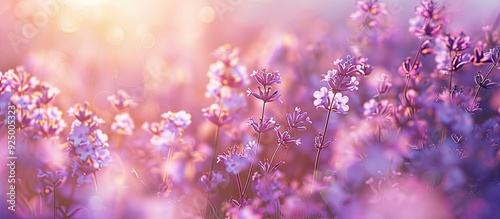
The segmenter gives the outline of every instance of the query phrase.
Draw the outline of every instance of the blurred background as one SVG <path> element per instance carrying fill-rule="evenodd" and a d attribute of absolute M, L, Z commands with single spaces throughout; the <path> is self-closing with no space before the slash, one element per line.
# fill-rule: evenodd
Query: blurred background
<path fill-rule="evenodd" d="M 355 9 L 355 1 L 325 0 L 302 1 L 262 0 L 196 0 L 182 1 L 152 0 L 148 1 L 126 0 L 5 0 L 0 2 L 0 71 L 22 66 L 33 75 L 54 85 L 63 91 L 57 101 L 65 109 L 77 102 L 88 100 L 97 108 L 107 106 L 106 97 L 120 89 L 127 90 L 142 107 L 155 111 L 141 116 L 156 115 L 166 110 L 176 110 L 188 106 L 200 108 L 213 100 L 202 100 L 208 78 L 206 74 L 209 64 L 217 60 L 210 54 L 222 44 L 229 43 L 241 49 L 241 58 L 249 70 L 266 67 L 279 44 L 288 47 L 305 47 L 321 42 L 340 55 L 347 49 L 350 36 L 354 28 L 349 26 L 349 16 Z M 487 1 L 457 0 L 443 3 L 450 14 L 451 26 L 457 25 L 467 32 L 470 28 L 479 33 L 478 27 L 492 23 L 500 6 L 499 1 Z M 391 19 L 390 24 L 396 32 L 395 41 L 414 40 L 408 32 L 400 32 L 408 29 L 408 20 L 413 14 L 417 1 L 403 0 L 385 0 Z M 328 64 L 337 57 L 332 54 L 325 58 Z M 175 101 L 171 98 L 181 93 L 185 97 Z M 294 74 L 281 69 L 283 75 Z M 319 72 L 307 72 L 314 75 Z M 317 71 L 325 72 L 326 68 Z"/>

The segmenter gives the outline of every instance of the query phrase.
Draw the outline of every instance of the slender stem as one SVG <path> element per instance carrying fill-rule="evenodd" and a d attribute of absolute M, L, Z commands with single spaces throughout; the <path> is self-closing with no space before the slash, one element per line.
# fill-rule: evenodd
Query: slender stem
<path fill-rule="evenodd" d="M 217 125 L 215 133 L 213 151 L 213 157 L 210 165 L 209 174 L 209 179 L 211 179 L 213 169 L 215 164 L 216 156 L 216 152 L 218 144 L 218 140 L 220 132 L 220 125 Z"/>
<path fill-rule="evenodd" d="M 480 83 L 481 85 L 478 85 L 477 84 L 475 93 L 471 101 L 469 108 L 472 110 L 473 103 L 474 103 L 482 87 L 483 86 L 481 86 L 487 79 L 493 70 L 499 62 L 500 60 L 495 62 L 494 62 L 488 72 L 484 78 Z"/>
<path fill-rule="evenodd" d="M 328 111 L 324 126 L 322 138 L 319 146 L 318 147 L 316 156 L 315 161 L 313 173 L 313 180 L 311 190 L 311 195 L 313 194 L 315 187 L 316 180 L 317 176 L 317 170 L 318 172 L 320 154 L 322 149 L 323 149 L 323 145 L 325 141 L 326 135 L 332 110 L 335 98 L 337 91 L 335 91 L 333 95 L 333 99 L 329 100 L 331 101 L 330 104 L 329 108 L 327 109 Z M 340 81 L 342 81 L 343 78 L 342 77 Z"/>
<path fill-rule="evenodd" d="M 281 146 L 281 143 L 279 143 L 276 148 L 272 156 L 269 164 L 272 165 L 273 163 L 273 161 L 277 153 Z"/>
<path fill-rule="evenodd" d="M 313 181 L 311 189 L 311 196 L 314 193 L 316 181 L 318 168 L 319 167 L 319 163 L 320 153 L 322 149 L 323 148 L 318 148 L 316 155 L 314 166 L 313 179 Z"/>
<path fill-rule="evenodd" d="M 258 158 L 256 156 L 256 158 L 252 160 L 247 178 L 242 192 L 242 196 L 244 195 L 248 187 L 252 172 L 255 164 L 255 160 Z M 261 124 L 264 118 L 266 102 L 264 100 L 263 102 L 261 116 L 260 120 Z M 257 152 L 258 152 L 261 139 L 261 132 L 258 132 L 257 137 L 256 153 Z"/>
<path fill-rule="evenodd" d="M 97 196 L 100 198 L 101 198 L 98 185 L 97 176 L 95 170 L 93 173 L 94 179 L 94 183 L 96 191 Z"/>
<path fill-rule="evenodd" d="M 452 58 L 453 60 L 452 56 L 452 52 L 451 50 L 449 54 L 450 62 L 450 70 L 449 85 L 449 91 L 451 96 L 452 83 L 453 75 L 453 68 L 452 64 L 453 62 Z"/>
<path fill-rule="evenodd" d="M 419 57 L 421 53 L 421 48 L 423 44 L 425 41 L 426 37 L 424 35 L 421 40 L 419 45 L 417 49 L 417 51 L 414 57 L 410 67 L 410 73 L 414 68 L 415 64 L 416 64 Z M 405 99 L 409 104 L 409 100 L 407 94 L 409 86 L 410 80 L 410 75 L 406 75 L 406 81 L 404 91 L 404 95 Z M 423 22 L 427 22 L 427 19 L 426 21 Z"/>
<path fill-rule="evenodd" d="M 173 148 L 171 147 L 169 147 L 167 155 L 167 161 L 166 159 L 165 166 L 163 176 L 163 182 L 166 183 L 167 183 L 168 179 L 169 179 L 168 172 L 169 167 L 172 157 L 173 152 Z"/>
<path fill-rule="evenodd" d="M 238 188 L 238 193 L 239 191 L 240 200 L 242 197 L 242 190 L 241 179 L 239 174 L 234 175 L 236 176 L 236 180 Z"/>
<path fill-rule="evenodd" d="M 213 149 L 213 154 L 208 175 L 209 176 L 208 179 L 210 183 L 211 181 L 213 176 L 212 175 L 213 169 L 215 164 L 217 149 L 220 131 L 221 126 L 220 123 L 221 118 L 222 114 L 222 103 L 219 99 L 218 103 L 219 105 L 219 109 L 218 122 L 214 136 Z M 207 205 L 205 211 L 207 211 L 208 207 L 210 204 L 210 194 L 208 191 L 206 199 Z"/>

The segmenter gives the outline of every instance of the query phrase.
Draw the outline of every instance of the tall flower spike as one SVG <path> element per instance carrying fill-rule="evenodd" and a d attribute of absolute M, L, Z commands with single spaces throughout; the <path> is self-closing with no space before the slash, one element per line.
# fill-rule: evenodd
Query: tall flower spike
<path fill-rule="evenodd" d="M 123 110 L 128 108 L 131 106 L 135 105 L 135 103 L 131 96 L 129 94 L 122 90 L 118 90 L 116 97 L 115 95 L 113 95 L 108 97 L 108 101 L 110 101 L 114 107 L 118 109 L 119 110 Z"/>
<path fill-rule="evenodd" d="M 281 84 L 281 79 L 280 75 L 278 71 L 272 73 L 266 72 L 266 68 L 260 71 L 261 72 L 254 70 L 250 76 L 254 77 L 260 86 L 258 86 L 258 93 L 254 92 L 249 88 L 247 91 L 247 96 L 251 95 L 256 98 L 261 100 L 264 102 L 273 102 L 275 101 L 281 104 L 283 103 L 281 99 L 281 93 L 276 89 L 273 93 L 271 86 L 274 84 Z"/>
<path fill-rule="evenodd" d="M 416 14 L 421 16 L 424 18 L 429 19 L 435 21 L 442 19 L 442 15 L 441 13 L 443 9 L 443 7 L 439 5 L 439 4 L 432 0 L 428 1 L 429 0 L 423 0 L 419 3 L 421 4 L 415 8 L 415 12 Z"/>

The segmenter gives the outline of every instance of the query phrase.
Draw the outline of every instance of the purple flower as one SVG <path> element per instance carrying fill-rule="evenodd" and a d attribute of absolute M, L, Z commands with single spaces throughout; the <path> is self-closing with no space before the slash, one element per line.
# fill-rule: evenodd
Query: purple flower
<path fill-rule="evenodd" d="M 228 148 L 227 152 L 225 152 L 217 157 L 217 163 L 223 161 L 226 167 L 226 172 L 234 174 L 238 174 L 250 164 L 250 160 L 241 153 L 237 153 L 237 148 L 233 146 L 233 147 Z"/>
<path fill-rule="evenodd" d="M 32 126 L 27 128 L 34 133 L 32 137 L 36 139 L 44 137 L 54 138 L 58 138 L 58 136 L 66 126 L 66 124 L 62 118 L 62 112 L 56 107 L 50 107 L 48 108 L 35 108 L 33 111 L 31 116 L 32 120 Z"/>
<path fill-rule="evenodd" d="M 453 58 L 451 64 L 451 69 L 449 69 L 453 71 L 457 71 L 460 69 L 466 64 L 468 64 L 470 60 L 470 56 L 469 54 L 465 54 L 457 53 Z"/>
<path fill-rule="evenodd" d="M 72 124 L 71 130 L 69 135 L 68 140 L 72 142 L 74 146 L 78 146 L 81 144 L 88 144 L 89 142 L 90 141 L 88 136 L 90 132 L 89 128 L 82 123 L 78 121 L 74 121 Z"/>
<path fill-rule="evenodd" d="M 214 192 L 216 188 L 222 183 L 226 182 L 226 178 L 225 180 L 221 173 L 213 171 L 212 170 L 211 174 L 206 173 L 201 176 L 198 183 L 203 190 L 204 191 L 208 193 Z"/>
<path fill-rule="evenodd" d="M 93 133 L 94 142 L 100 147 L 109 147 L 108 140 L 108 135 L 104 133 L 99 129 L 97 131 L 96 129 Z"/>
<path fill-rule="evenodd" d="M 115 115 L 115 121 L 112 123 L 111 128 L 113 131 L 113 132 L 125 135 L 131 135 L 134 128 L 134 123 L 132 119 L 128 113 L 123 113 Z"/>
<path fill-rule="evenodd" d="M 356 2 L 356 6 L 361 10 L 367 13 L 371 13 L 369 14 L 376 15 L 381 13 L 383 14 L 387 13 L 386 9 L 385 8 L 385 4 L 381 3 L 376 0 L 360 0 Z"/>
<path fill-rule="evenodd" d="M 421 70 L 422 64 L 420 61 L 417 61 L 413 63 L 410 57 L 407 57 L 405 61 L 403 62 L 401 67 L 399 71 L 404 73 L 406 76 L 415 77 L 419 75 Z"/>
<path fill-rule="evenodd" d="M 68 174 L 65 167 L 58 167 L 54 165 L 50 165 L 43 168 L 38 169 L 38 172 L 37 177 L 39 181 L 40 185 L 44 190 L 44 192 L 46 195 L 52 192 L 53 192 L 54 188 L 58 188 L 62 186 L 66 181 Z"/>
<path fill-rule="evenodd" d="M 299 107 L 295 107 L 293 114 L 288 113 L 286 114 L 288 125 L 289 128 L 299 130 L 297 131 L 302 131 L 306 130 L 306 128 L 305 124 L 308 123 L 312 123 L 310 119 L 307 115 L 307 112 L 301 112 L 301 110 Z"/>
<path fill-rule="evenodd" d="M 249 160 L 252 161 L 257 158 L 257 152 L 258 154 L 257 147 L 258 149 L 257 144 L 255 141 L 249 141 L 245 146 L 243 150 L 242 155 Z"/>
<path fill-rule="evenodd" d="M 38 91 L 34 92 L 34 95 L 38 97 L 39 104 L 40 103 L 45 105 L 51 102 L 56 95 L 60 93 L 60 90 L 57 88 L 51 85 L 46 83 L 43 83 L 40 85 L 41 91 Z"/>
<path fill-rule="evenodd" d="M 262 73 L 260 74 L 259 75 L 259 71 L 255 70 L 253 72 L 250 76 L 255 78 L 257 82 L 261 85 L 265 87 L 271 86 L 276 83 L 279 84 L 281 84 L 281 77 L 279 71 L 270 72 L 266 72 L 266 69 L 262 69 L 260 72 Z"/>
<path fill-rule="evenodd" d="M 331 100 L 333 97 L 333 93 L 329 91 L 326 87 L 321 87 L 319 91 L 315 91 L 313 94 L 314 98 L 316 98 L 313 103 L 316 108 L 323 108 L 327 110 L 329 109 Z"/>
<path fill-rule="evenodd" d="M 283 175 L 278 171 L 277 171 L 273 173 L 275 174 L 267 174 L 260 177 L 256 179 L 256 189 L 258 197 L 262 199 L 263 201 L 268 202 L 272 202 L 276 200 L 277 200 L 284 195 L 285 184 L 283 182 Z"/>
<path fill-rule="evenodd" d="M 183 110 L 176 113 L 169 111 L 168 112 L 161 115 L 161 117 L 165 119 L 170 122 L 174 122 L 173 123 L 175 126 L 180 128 L 183 129 L 187 128 L 191 123 L 191 115 L 185 111 Z"/>
<path fill-rule="evenodd" d="M 269 131 L 274 129 L 276 125 L 276 121 L 271 117 L 269 117 L 265 116 L 263 120 L 258 123 L 256 122 L 255 121 L 253 116 L 249 118 L 248 124 L 253 128 L 255 132 L 260 133 Z"/>
<path fill-rule="evenodd" d="M 486 55 L 491 58 L 490 59 L 493 64 L 498 63 L 500 63 L 500 46 L 497 46 L 489 50 L 486 54 Z"/>
<path fill-rule="evenodd" d="M 213 104 L 208 108 L 203 108 L 202 111 L 203 112 L 203 116 L 211 122 L 218 126 L 221 126 L 228 123 L 232 120 L 232 118 L 229 112 L 225 109 L 223 108 L 221 111 L 219 104 Z"/>
<path fill-rule="evenodd" d="M 443 7 L 439 5 L 439 4 L 432 0 L 421 0 L 420 5 L 415 8 L 415 12 L 416 14 L 421 16 L 424 18 L 429 19 L 435 21 L 441 20 L 443 16 L 441 14 Z"/>
<path fill-rule="evenodd" d="M 327 140 L 322 143 L 323 139 L 323 133 L 318 133 L 318 134 L 315 138 L 314 143 L 315 141 L 314 147 L 317 149 L 322 149 L 326 148 L 330 146 L 333 140 L 333 138 L 331 138 Z"/>
<path fill-rule="evenodd" d="M 277 127 L 275 129 L 277 134 L 278 140 L 278 144 L 279 144 L 286 147 L 291 144 L 300 145 L 301 143 L 300 139 L 295 139 L 290 135 L 289 131 L 286 131 L 282 132 L 279 130 L 279 126 L 275 126 Z"/>
<path fill-rule="evenodd" d="M 108 97 L 108 99 L 112 104 L 113 106 L 119 110 L 124 110 L 130 107 L 131 106 L 135 105 L 135 103 L 131 96 L 129 94 L 122 90 L 118 90 L 116 97 L 115 95 L 113 95 Z"/>
<path fill-rule="evenodd" d="M 459 52 L 463 51 L 469 47 L 470 41 L 470 37 L 465 35 L 465 33 L 461 32 L 460 35 L 456 36 L 452 36 L 450 33 L 446 33 L 443 38 L 444 41 L 448 50 L 448 51 L 452 51 Z"/>
<path fill-rule="evenodd" d="M 11 91 L 15 92 L 18 94 L 22 94 L 26 92 L 30 89 L 32 89 L 36 87 L 39 83 L 39 81 L 34 77 L 30 76 L 30 74 L 24 71 L 25 70 L 21 67 L 20 67 L 16 69 L 17 73 L 17 74 L 10 70 L 6 73 L 4 82 L 10 87 Z"/>
<path fill-rule="evenodd" d="M 88 109 L 89 102 L 84 102 L 82 106 L 82 104 L 77 104 L 73 107 L 68 110 L 68 114 L 69 114 L 74 117 L 81 122 L 84 122 L 92 118 L 93 116 L 92 112 Z"/>
<path fill-rule="evenodd" d="M 219 86 L 238 87 L 248 84 L 248 77 L 246 71 L 246 67 L 239 64 L 239 50 L 236 48 L 232 48 L 232 46 L 228 44 L 219 47 L 213 54 L 219 59 L 215 64 L 210 65 L 208 73 L 207 73 L 211 81 L 216 81 L 221 85 Z"/>
<path fill-rule="evenodd" d="M 377 96 L 379 96 L 388 92 L 392 86 L 392 83 L 388 82 L 387 80 L 387 76 L 386 74 L 382 74 L 382 76 L 380 78 L 377 88 Z"/>
<path fill-rule="evenodd" d="M 323 108 L 326 110 L 330 110 L 336 112 L 340 114 L 347 114 L 348 109 L 349 111 L 349 107 L 346 103 L 350 100 L 347 96 L 343 96 L 342 93 L 338 92 L 334 94 L 333 92 L 329 90 L 325 87 L 323 87 L 318 91 L 314 91 L 313 96 L 317 99 L 313 102 L 317 109 L 318 108 Z M 331 104 L 332 108 L 329 108 Z"/>
<path fill-rule="evenodd" d="M 265 86 L 264 91 L 260 86 L 258 87 L 259 93 L 257 93 L 253 92 L 249 87 L 247 90 L 247 96 L 249 96 L 251 95 L 258 99 L 262 100 L 264 102 L 273 102 L 275 101 L 281 104 L 283 103 L 281 99 L 281 95 L 278 90 L 272 92 L 271 93 L 272 89 L 271 87 L 266 87 Z"/>

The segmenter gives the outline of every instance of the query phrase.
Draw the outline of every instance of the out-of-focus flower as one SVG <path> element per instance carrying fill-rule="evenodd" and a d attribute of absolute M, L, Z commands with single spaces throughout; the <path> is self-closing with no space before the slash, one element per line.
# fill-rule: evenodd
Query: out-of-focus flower
<path fill-rule="evenodd" d="M 486 54 L 486 55 L 490 57 L 490 59 L 493 64 L 497 64 L 500 63 L 500 46 L 497 46 L 489 50 Z"/>
<path fill-rule="evenodd" d="M 436 2 L 432 0 L 421 0 L 420 5 L 415 8 L 415 14 L 420 15 L 421 17 L 435 21 L 441 20 L 443 18 L 442 11 L 444 8 Z"/>
<path fill-rule="evenodd" d="M 132 98 L 129 94 L 122 90 L 118 90 L 116 97 L 115 95 L 113 95 L 108 97 L 108 99 L 115 108 L 119 110 L 123 110 L 127 109 L 131 106 L 133 106 L 136 104 Z"/>
<path fill-rule="evenodd" d="M 11 98 L 11 101 L 17 105 L 19 109 L 30 111 L 34 109 L 36 107 L 36 103 L 37 101 L 36 96 L 31 95 L 27 94 L 23 95 L 14 94 Z"/>
<path fill-rule="evenodd" d="M 293 114 L 289 113 L 286 114 L 288 126 L 289 128 L 294 129 L 299 131 L 303 131 L 306 130 L 306 123 L 313 123 L 307 115 L 307 112 L 301 112 L 301 110 L 299 107 L 295 107 Z"/>
<path fill-rule="evenodd" d="M 470 61 L 473 65 L 478 66 L 491 62 L 491 57 L 490 57 L 488 52 L 484 52 L 486 45 L 486 44 L 480 41 L 479 41 L 474 49 L 474 51 L 473 53 Z"/>
<path fill-rule="evenodd" d="M 405 75 L 413 78 L 419 75 L 421 71 L 422 63 L 419 61 L 413 62 L 412 64 L 412 61 L 410 57 L 407 57 L 405 61 L 402 63 L 402 67 L 398 70 L 401 72 L 405 74 Z"/>
<path fill-rule="evenodd" d="M 29 73 L 25 72 L 23 68 L 21 67 L 16 68 L 17 74 L 12 70 L 10 70 L 4 75 L 5 79 L 3 82 L 10 87 L 11 90 L 19 95 L 22 95 L 30 89 L 34 88 L 40 83 L 36 77 L 31 76 Z"/>
<path fill-rule="evenodd" d="M 73 107 L 72 107 L 68 110 L 68 114 L 74 117 L 81 122 L 84 122 L 92 118 L 93 114 L 92 113 L 88 108 L 89 103 L 87 102 L 82 103 L 84 104 L 77 104 Z"/>
<path fill-rule="evenodd" d="M 188 127 L 191 123 L 191 115 L 185 111 L 183 110 L 180 111 L 176 113 L 174 113 L 170 111 L 161 115 L 161 117 L 169 121 L 173 122 L 174 125 L 179 128 L 184 129 Z"/>
<path fill-rule="evenodd" d="M 200 178 L 198 183 L 203 190 L 204 192 L 209 193 L 213 192 L 220 184 L 226 182 L 226 180 L 221 173 L 213 171 L 212 170 L 211 174 L 207 173 L 202 175 Z"/>
<path fill-rule="evenodd" d="M 38 102 L 45 105 L 49 103 L 53 100 L 56 95 L 60 93 L 60 90 L 57 88 L 47 83 L 41 83 L 40 87 L 42 91 L 38 91 L 34 92 L 34 95 L 38 97 Z"/>
<path fill-rule="evenodd" d="M 158 122 L 148 123 L 143 124 L 142 128 L 152 133 L 153 135 L 150 140 L 150 141 L 155 147 L 157 151 L 166 152 L 168 151 L 168 147 L 172 147 L 174 144 L 180 140 L 184 131 L 191 123 L 191 115 L 185 111 L 175 112 L 169 111 L 161 115 L 162 119 Z"/>
<path fill-rule="evenodd" d="M 469 46 L 470 42 L 470 37 L 464 34 L 466 33 L 462 32 L 457 36 L 453 36 L 449 33 L 447 33 L 443 36 L 443 40 L 445 43 L 448 50 L 448 51 L 452 51 L 459 52 L 466 50 Z"/>
<path fill-rule="evenodd" d="M 112 123 L 111 128 L 113 131 L 114 132 L 125 135 L 131 135 L 133 130 L 134 130 L 134 123 L 132 119 L 129 114 L 130 113 L 123 113 L 115 115 L 115 121 Z"/>
<path fill-rule="evenodd" d="M 78 121 L 74 121 L 72 124 L 71 130 L 69 135 L 68 140 L 72 142 L 73 144 L 77 146 L 81 144 L 88 144 L 89 140 L 88 135 L 90 132 L 89 128 L 82 123 Z"/>
<path fill-rule="evenodd" d="M 443 26 L 440 22 L 439 24 L 427 23 L 429 24 L 425 24 L 423 27 L 414 29 L 414 35 L 420 38 L 424 37 L 428 37 L 432 38 L 437 36 L 439 33 L 439 32 L 443 27 Z"/>
<path fill-rule="evenodd" d="M 242 153 L 244 157 L 245 157 L 251 161 L 255 160 L 257 157 L 257 152 L 258 154 L 257 147 L 258 149 L 257 144 L 255 141 L 249 141 L 245 146 Z"/>
<path fill-rule="evenodd" d="M 40 186 L 43 188 L 43 193 L 47 195 L 53 192 L 55 188 L 60 188 L 66 181 L 68 174 L 65 167 L 58 167 L 54 165 L 50 165 L 43 168 L 39 168 L 38 171 L 37 177 L 39 181 Z"/>
<path fill-rule="evenodd" d="M 276 121 L 271 117 L 269 117 L 265 116 L 259 123 L 255 122 L 255 120 L 253 116 L 249 118 L 248 124 L 252 127 L 255 132 L 260 133 L 269 131 L 274 129 L 276 125 Z"/>
<path fill-rule="evenodd" d="M 202 108 L 203 116 L 211 122 L 218 126 L 220 126 L 224 125 L 228 123 L 233 119 L 227 110 L 223 108 L 221 112 L 221 110 L 219 104 L 213 104 L 208 108 Z"/>
<path fill-rule="evenodd" d="M 227 152 L 223 152 L 220 156 L 219 154 L 217 158 L 217 163 L 221 162 L 223 161 L 226 167 L 226 172 L 234 174 L 238 174 L 250 164 L 251 160 L 250 160 L 241 153 L 237 152 L 237 147 L 233 146 L 233 147 L 228 148 Z"/>
<path fill-rule="evenodd" d="M 73 121 L 71 130 L 68 138 L 69 148 L 67 148 L 68 156 L 72 159 L 73 163 L 72 176 L 77 177 L 77 183 L 79 184 L 93 181 L 92 175 L 97 171 L 106 166 L 112 161 L 109 150 L 106 148 L 109 147 L 108 140 L 108 136 L 99 129 L 100 125 L 104 123 L 101 119 L 94 115 L 91 111 L 87 109 L 88 103 L 84 103 L 83 105 L 79 104 L 67 111 L 70 115 L 74 116 L 76 120 Z"/>
<path fill-rule="evenodd" d="M 457 53 L 452 60 L 451 65 L 451 71 L 457 71 L 462 68 L 465 64 L 468 64 L 470 59 L 470 55 L 469 54 L 465 54 Z"/>
<path fill-rule="evenodd" d="M 379 96 L 388 92 L 392 86 L 392 83 L 388 82 L 387 80 L 387 76 L 386 74 L 382 74 L 379 80 L 379 82 L 377 88 L 377 95 L 375 96 Z"/>
<path fill-rule="evenodd" d="M 58 136 L 66 126 L 66 124 L 62 118 L 62 112 L 56 107 L 50 107 L 48 108 L 38 108 L 34 109 L 31 116 L 32 120 L 32 126 L 26 128 L 31 132 L 32 138 L 36 139 L 46 137 L 50 138 L 55 137 L 53 138 L 58 138 Z"/>
<path fill-rule="evenodd" d="M 265 174 L 260 177 L 256 178 L 256 187 L 257 194 L 259 198 L 266 202 L 272 202 L 280 198 L 284 195 L 285 184 L 281 181 L 283 181 L 283 175 L 282 173 L 278 171 L 274 171 L 273 174 Z"/>

